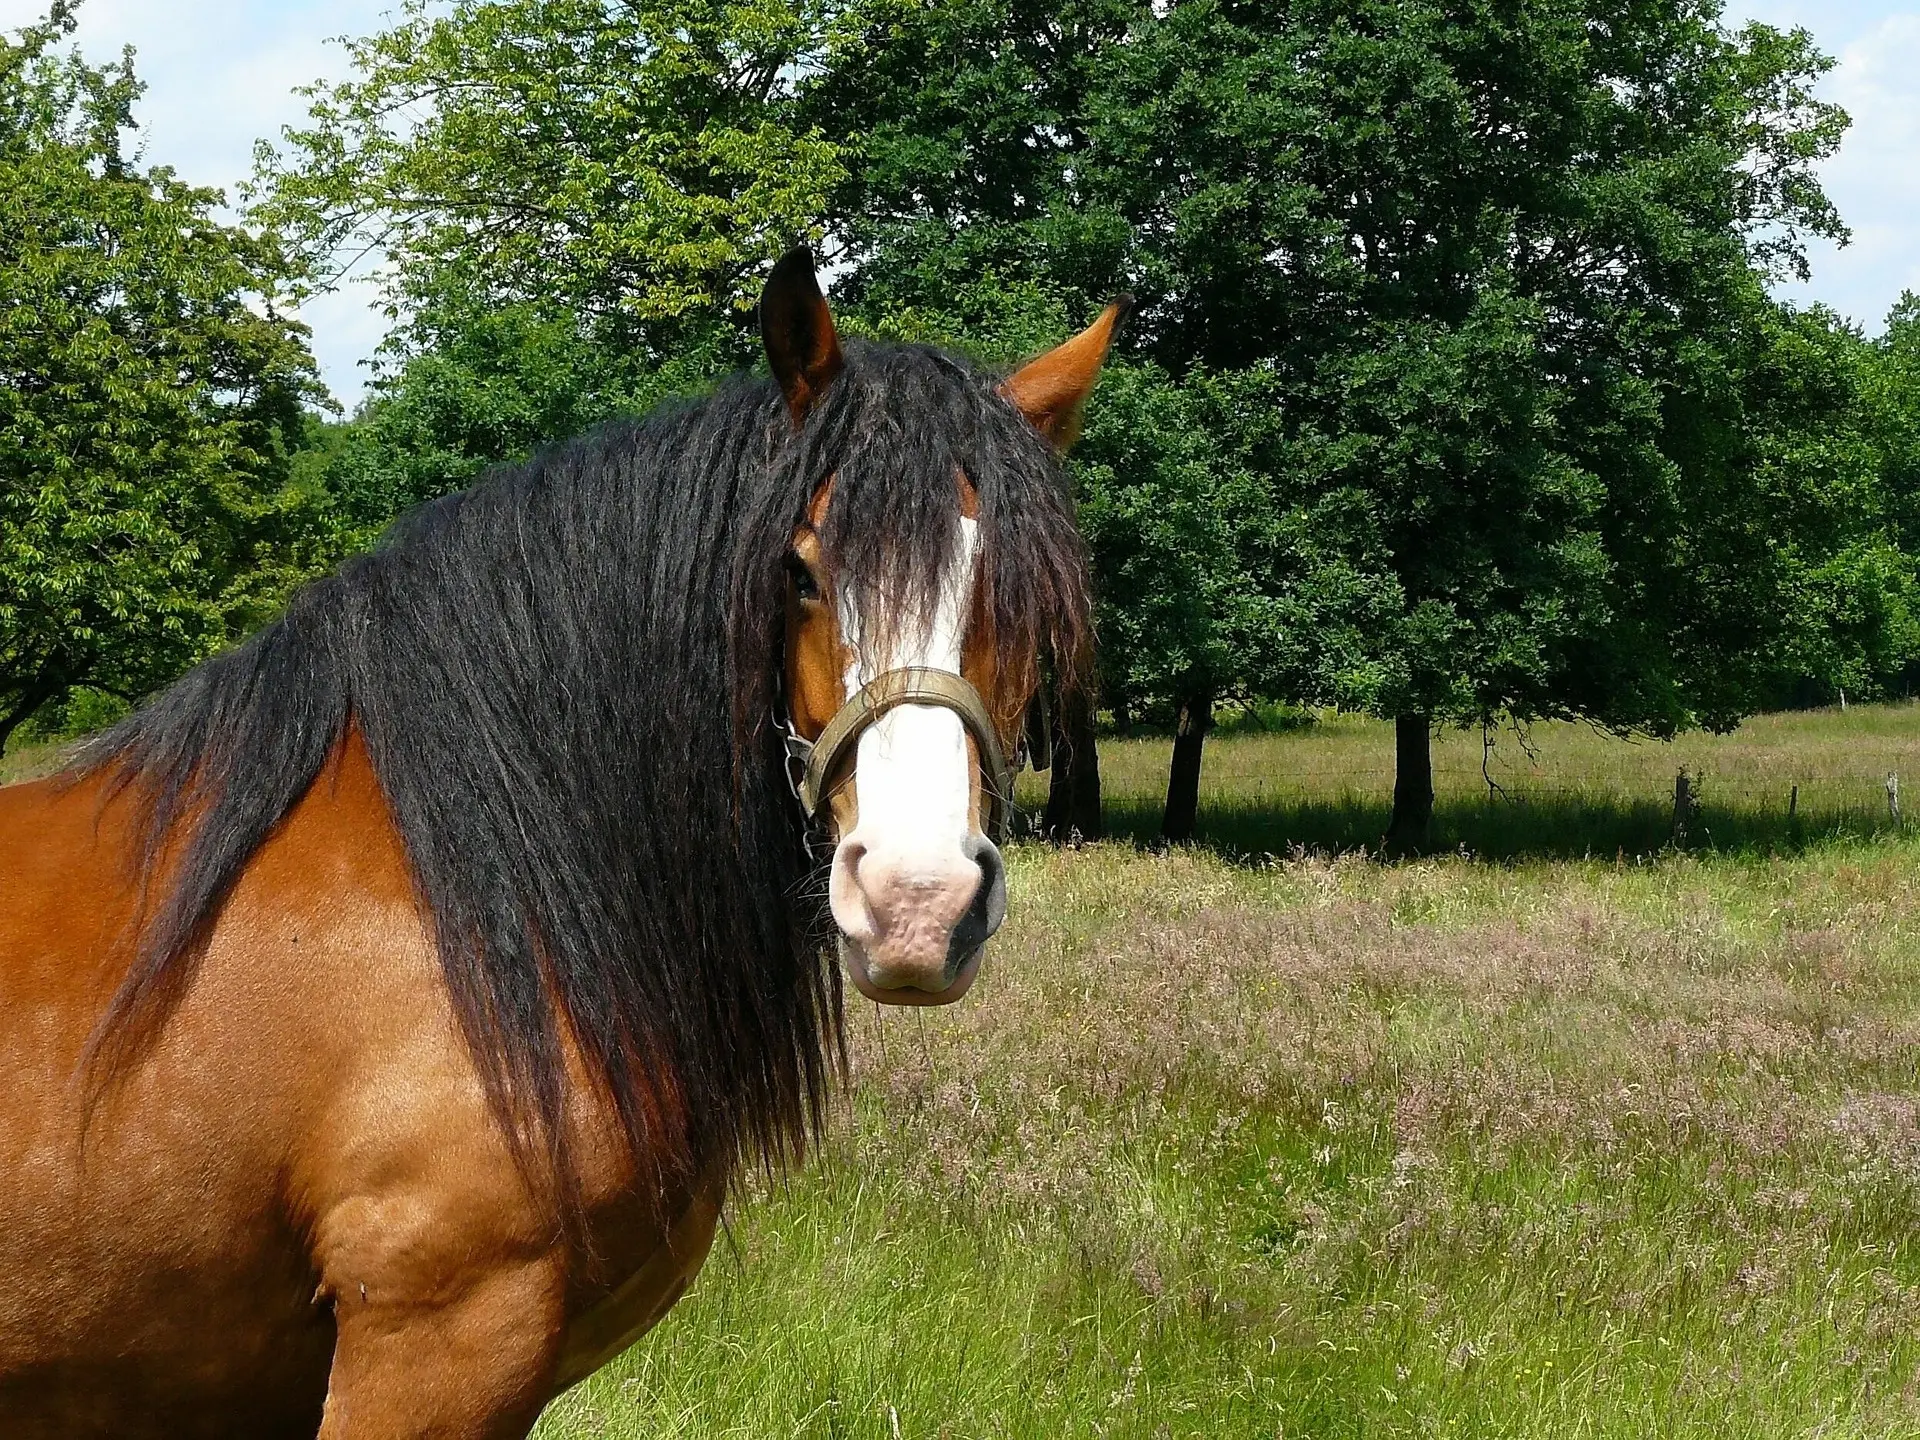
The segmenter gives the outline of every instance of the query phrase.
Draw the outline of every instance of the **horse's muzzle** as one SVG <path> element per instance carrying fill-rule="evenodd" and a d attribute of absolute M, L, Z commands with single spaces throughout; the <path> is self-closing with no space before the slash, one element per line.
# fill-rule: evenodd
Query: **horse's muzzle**
<path fill-rule="evenodd" d="M 958 999 L 971 987 L 987 941 L 1004 921 L 1006 909 L 1004 865 L 998 848 L 981 834 L 970 835 L 949 852 L 934 854 L 884 854 L 868 849 L 856 832 L 836 848 L 830 885 L 830 906 L 842 936 L 841 953 L 855 988 L 877 1002 L 901 1004 L 945 1004 Z"/>

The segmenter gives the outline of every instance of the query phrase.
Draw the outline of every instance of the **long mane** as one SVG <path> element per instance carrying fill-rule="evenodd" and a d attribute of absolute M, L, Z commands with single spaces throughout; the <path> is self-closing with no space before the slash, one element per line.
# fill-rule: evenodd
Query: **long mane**
<path fill-rule="evenodd" d="M 86 752 L 83 773 L 107 773 L 142 805 L 147 864 L 171 857 L 132 966 L 93 1038 L 88 1066 L 103 1084 L 139 1059 L 184 993 L 224 902 L 261 844 L 354 730 L 363 738 L 404 846 L 460 1027 L 502 1126 L 531 1177 L 570 1196 L 564 1039 L 571 1035 L 591 1077 L 613 1100 L 635 1155 L 693 1174 L 747 1155 L 774 1166 L 794 1157 L 819 1125 L 839 1046 L 840 975 L 825 953 L 828 925 L 769 716 L 780 695 L 785 553 L 818 485 L 836 477 L 824 548 L 834 582 L 905 614 L 925 609 L 958 522 L 957 467 L 979 491 L 987 611 L 1007 663 L 1070 665 L 1087 650 L 1089 591 L 1066 488 L 1053 456 L 980 369 L 926 347 L 850 345 L 846 370 L 797 435 L 771 381 L 736 378 L 707 398 L 607 426 L 406 515 L 376 549 L 299 592 L 278 622 L 192 672 Z"/>

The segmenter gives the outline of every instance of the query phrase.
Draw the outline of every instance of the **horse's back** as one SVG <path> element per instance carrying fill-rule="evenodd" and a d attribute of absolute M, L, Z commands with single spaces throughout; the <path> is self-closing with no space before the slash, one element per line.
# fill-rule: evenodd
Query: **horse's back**
<path fill-rule="evenodd" d="M 25 1217 L 44 1226 L 58 1220 L 53 1200 L 79 1182 L 77 1139 L 82 1107 L 75 1076 L 89 1035 L 128 964 L 123 934 L 132 920 L 137 894 L 125 801 L 108 803 L 101 783 L 58 778 L 0 789 L 0 1019 L 0 1204 L 12 1209 L 28 1194 L 42 1202 Z M 0 1267 L 33 1239 L 15 1223 L 0 1225 Z M 0 1286 L 0 1355 L 8 1349 L 6 1321 L 17 1285 Z"/>
<path fill-rule="evenodd" d="M 127 964 L 116 934 L 128 925 L 137 893 L 126 799 L 108 800 L 102 780 L 55 778 L 0 788 L 0 1004 L 10 1020 L 0 1040 L 0 1065 L 28 1050 L 49 1055 L 76 1050 Z"/>

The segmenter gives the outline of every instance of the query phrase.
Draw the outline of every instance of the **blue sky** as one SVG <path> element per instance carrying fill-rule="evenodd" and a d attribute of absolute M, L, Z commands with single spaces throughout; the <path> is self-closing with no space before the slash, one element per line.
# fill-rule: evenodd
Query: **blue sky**
<path fill-rule="evenodd" d="M 344 58 L 330 37 L 378 29 L 394 0 L 84 0 L 79 43 L 96 60 L 135 46 L 138 70 L 150 86 L 140 111 L 148 160 L 171 165 L 190 181 L 230 189 L 250 173 L 254 140 L 274 136 L 305 113 L 295 87 L 345 72 Z M 1848 109 L 1855 122 L 1842 151 L 1824 170 L 1824 181 L 1854 235 L 1845 250 L 1822 245 L 1813 253 L 1813 281 L 1784 291 L 1791 300 L 1821 300 L 1874 332 L 1903 288 L 1920 289 L 1920 0 L 1729 0 L 1729 18 L 1757 18 L 1780 26 L 1805 25 L 1839 62 L 1822 92 Z M 385 332 L 371 286 L 364 283 L 310 303 L 304 313 L 326 381 L 349 406 L 364 390 L 364 362 Z M 15 29 L 41 14 L 44 0 L 0 0 L 0 29 Z"/>

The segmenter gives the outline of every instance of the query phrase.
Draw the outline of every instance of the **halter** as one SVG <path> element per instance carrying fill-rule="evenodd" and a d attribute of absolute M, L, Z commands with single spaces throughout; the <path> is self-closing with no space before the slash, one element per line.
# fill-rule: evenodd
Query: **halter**
<path fill-rule="evenodd" d="M 890 711 L 904 705 L 936 706 L 954 712 L 975 741 L 988 808 L 987 834 L 997 844 L 1006 843 L 1011 821 L 1014 766 L 1009 764 L 994 721 L 976 688 L 958 673 L 923 667 L 906 667 L 886 671 L 865 685 L 835 713 L 814 742 L 799 734 L 788 718 L 782 717 L 790 783 L 808 821 L 816 821 L 826 798 L 829 780 L 862 735 Z M 1045 714 L 1037 697 L 1027 724 L 1029 741 L 1015 757 L 1023 760 L 1030 751 L 1037 770 L 1047 766 L 1041 746 L 1047 733 L 1044 717 L 1036 724 L 1035 713 Z"/>

